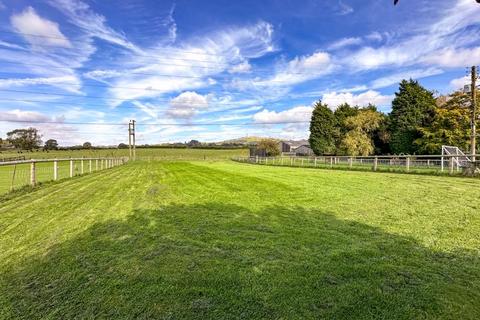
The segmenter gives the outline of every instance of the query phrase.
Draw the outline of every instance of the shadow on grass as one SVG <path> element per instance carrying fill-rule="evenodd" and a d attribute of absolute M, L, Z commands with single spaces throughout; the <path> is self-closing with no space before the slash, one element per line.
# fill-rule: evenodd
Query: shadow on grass
<path fill-rule="evenodd" d="M 3 271 L 0 289 L 0 318 L 130 318 L 236 318 L 328 318 L 351 319 L 476 318 L 479 313 L 479 256 L 466 252 L 444 253 L 431 251 L 409 238 L 388 234 L 377 228 L 350 221 L 342 221 L 327 213 L 300 208 L 270 207 L 257 212 L 240 206 L 213 203 L 189 206 L 175 205 L 152 210 L 137 210 L 125 220 L 113 220 L 106 223 L 98 223 L 69 241 L 51 247 L 46 255 L 31 257 Z"/>

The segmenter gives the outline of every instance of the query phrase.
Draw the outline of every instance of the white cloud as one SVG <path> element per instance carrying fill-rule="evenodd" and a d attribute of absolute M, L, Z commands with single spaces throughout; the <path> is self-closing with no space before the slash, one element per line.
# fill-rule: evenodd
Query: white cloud
<path fill-rule="evenodd" d="M 355 95 L 350 92 L 332 92 L 324 94 L 322 98 L 322 102 L 328 105 L 333 109 L 334 109 L 339 105 L 346 103 L 353 106 L 367 106 L 368 104 L 372 104 L 378 106 L 384 106 L 390 104 L 393 99 L 393 96 L 385 95 L 373 90 L 368 90 L 368 91 Z"/>
<path fill-rule="evenodd" d="M 334 66 L 328 53 L 320 51 L 310 55 L 297 57 L 285 63 L 280 63 L 277 67 L 275 73 L 271 77 L 263 79 L 257 78 L 253 80 L 240 80 L 232 83 L 232 87 L 243 90 L 256 89 L 264 91 L 266 88 L 285 87 L 304 82 L 310 80 L 319 78 L 332 72 L 334 68 Z M 285 94 L 285 92 L 278 92 L 278 94 Z"/>
<path fill-rule="evenodd" d="M 383 36 L 379 32 L 375 31 L 366 36 L 365 38 L 370 41 L 381 41 L 383 40 Z"/>
<path fill-rule="evenodd" d="M 480 47 L 476 47 L 472 48 L 450 48 L 438 51 L 424 58 L 423 61 L 429 64 L 432 64 L 444 67 L 463 67 L 467 66 L 480 64 Z"/>
<path fill-rule="evenodd" d="M 443 67 L 455 67 L 477 63 L 480 52 L 477 48 L 465 49 L 474 45 L 478 45 L 477 38 L 480 17 L 478 13 L 478 6 L 472 4 L 470 0 L 456 0 L 454 5 L 446 10 L 442 10 L 442 14 L 424 22 L 422 26 L 404 24 L 403 30 L 407 29 L 412 31 L 402 33 L 392 36 L 386 44 L 377 47 L 369 46 L 350 52 L 339 58 L 341 64 L 346 65 L 355 71 L 371 70 L 388 67 L 405 67 L 419 64 Z M 468 28 L 474 25 L 478 28 Z"/>
<path fill-rule="evenodd" d="M 47 116 L 41 113 L 33 111 L 26 111 L 18 109 L 13 109 L 15 110 L 4 111 L 0 111 L 0 120 L 5 120 L 26 121 L 30 121 L 34 122 L 39 121 L 51 121 L 50 117 Z"/>
<path fill-rule="evenodd" d="M 155 106 L 149 103 L 142 103 L 138 101 L 133 101 L 133 104 L 136 106 L 142 111 L 148 115 L 152 118 L 156 119 L 158 115 L 158 107 Z"/>
<path fill-rule="evenodd" d="M 470 76 L 465 76 L 463 77 L 454 79 L 450 81 L 450 87 L 455 90 L 463 89 L 465 85 L 469 85 L 471 84 L 471 80 Z"/>
<path fill-rule="evenodd" d="M 341 49 L 345 47 L 351 46 L 358 45 L 362 44 L 363 40 L 361 38 L 357 37 L 350 37 L 348 38 L 343 38 L 334 42 L 328 46 L 328 49 L 331 50 L 336 50 Z"/>
<path fill-rule="evenodd" d="M 230 74 L 231 73 L 247 73 L 251 71 L 251 66 L 248 61 L 245 61 L 241 63 L 233 66 L 228 70 Z"/>
<path fill-rule="evenodd" d="M 9 48 L 18 49 L 22 50 L 23 48 L 23 47 L 16 44 L 15 44 L 8 42 L 0 40 L 0 46 L 1 46 Z"/>
<path fill-rule="evenodd" d="M 0 88 L 15 87 L 29 86 L 36 85 L 49 85 L 58 87 L 63 88 L 68 91 L 77 92 L 78 94 L 81 84 L 78 78 L 74 76 L 57 76 L 59 77 L 54 77 L 20 78 L 0 79 Z"/>
<path fill-rule="evenodd" d="M 436 68 L 429 68 L 427 69 L 417 69 L 399 72 L 383 77 L 377 79 L 372 82 L 370 86 L 371 88 L 375 89 L 387 87 L 394 84 L 398 84 L 401 80 L 406 79 L 418 79 L 440 74 L 443 73 L 443 70 Z"/>
<path fill-rule="evenodd" d="M 174 3 L 171 8 L 169 13 L 166 19 L 165 20 L 164 25 L 168 27 L 169 41 L 172 43 L 174 43 L 176 39 L 177 35 L 177 25 L 173 16 L 175 9 L 175 3 Z"/>
<path fill-rule="evenodd" d="M 19 33 L 32 45 L 48 46 L 52 46 L 70 48 L 71 44 L 65 35 L 61 32 L 57 23 L 44 18 L 40 17 L 32 7 L 27 7 L 23 12 L 11 16 L 10 20 L 13 27 Z"/>
<path fill-rule="evenodd" d="M 93 12 L 87 4 L 78 0 L 48 0 L 51 6 L 59 10 L 68 18 L 69 22 L 75 25 L 89 35 L 89 36 L 98 38 L 120 46 L 130 50 L 140 55 L 143 52 L 137 46 L 132 43 L 122 34 L 114 30 L 106 25 L 106 18 L 103 16 Z"/>
<path fill-rule="evenodd" d="M 231 28 L 186 40 L 179 46 L 167 45 L 160 43 L 142 51 L 145 53 L 133 56 L 121 56 L 117 62 L 118 68 L 122 70 L 119 75 L 118 70 L 101 70 L 89 73 L 88 75 L 96 78 L 105 77 L 112 79 L 112 85 L 118 88 L 111 88 L 108 92 L 117 100 L 117 105 L 123 100 L 141 99 L 147 97 L 157 97 L 169 93 L 195 89 L 215 85 L 217 81 L 213 77 L 228 70 L 233 66 L 241 65 L 242 70 L 238 69 L 236 71 L 245 71 L 249 67 L 244 63 L 249 58 L 258 57 L 273 50 L 272 35 L 273 29 L 270 24 L 263 22 L 240 28 Z M 149 88 L 152 90 L 131 90 L 124 88 Z M 170 79 L 168 75 L 174 75 Z"/>
<path fill-rule="evenodd" d="M 256 123 L 271 123 L 294 122 L 309 121 L 314 107 L 302 106 L 298 106 L 293 108 L 282 111 L 270 111 L 266 109 L 254 114 L 253 118 Z"/>
<path fill-rule="evenodd" d="M 341 0 L 339 0 L 339 9 L 338 14 L 341 15 L 347 15 L 354 12 L 354 9 L 350 6 L 347 4 L 346 4 Z"/>
<path fill-rule="evenodd" d="M 182 93 L 170 101 L 170 105 L 168 110 L 165 113 L 173 118 L 183 118 L 188 119 L 192 117 L 197 114 L 199 110 L 208 108 L 208 101 L 206 97 L 198 94 L 195 92 L 188 91 Z"/>

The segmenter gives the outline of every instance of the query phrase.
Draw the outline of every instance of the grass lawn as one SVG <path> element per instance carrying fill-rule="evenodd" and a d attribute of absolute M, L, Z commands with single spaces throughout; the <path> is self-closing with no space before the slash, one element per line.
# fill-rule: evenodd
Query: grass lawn
<path fill-rule="evenodd" d="M 324 318 L 347 319 L 480 319 L 480 183 L 473 179 L 248 165 L 234 162 L 150 162 L 132 163 L 105 171 L 45 185 L 31 192 L 0 198 L 0 318 L 51 319 L 91 318 L 246 319 L 313 319 Z"/>
<path fill-rule="evenodd" d="M 176 160 L 180 159 L 189 160 L 226 160 L 236 156 L 248 156 L 248 149 L 191 149 L 169 148 L 136 148 L 137 157 L 146 159 L 150 158 L 160 160 Z M 23 156 L 27 159 L 62 158 L 91 157 L 120 157 L 129 155 L 129 149 L 93 149 L 91 150 L 72 150 L 48 151 L 0 151 L 0 158 L 16 157 Z"/>

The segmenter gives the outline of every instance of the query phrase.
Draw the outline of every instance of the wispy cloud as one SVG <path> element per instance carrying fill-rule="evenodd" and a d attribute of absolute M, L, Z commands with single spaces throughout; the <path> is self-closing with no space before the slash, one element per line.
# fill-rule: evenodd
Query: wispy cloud
<path fill-rule="evenodd" d="M 40 17 L 32 7 L 27 7 L 25 10 L 18 14 L 12 15 L 10 19 L 12 25 L 15 31 L 20 33 L 29 43 L 38 49 L 42 49 L 46 45 L 58 46 L 68 48 L 73 47 L 68 39 L 60 30 L 58 24 L 50 20 Z"/>
<path fill-rule="evenodd" d="M 352 106 L 367 106 L 368 104 L 372 104 L 378 106 L 382 106 L 389 105 L 393 99 L 393 96 L 389 95 L 383 95 L 379 92 L 372 90 L 367 91 L 357 95 L 350 92 L 335 92 L 325 93 L 322 98 L 322 102 L 326 104 L 333 109 L 342 104 L 347 103 Z"/>

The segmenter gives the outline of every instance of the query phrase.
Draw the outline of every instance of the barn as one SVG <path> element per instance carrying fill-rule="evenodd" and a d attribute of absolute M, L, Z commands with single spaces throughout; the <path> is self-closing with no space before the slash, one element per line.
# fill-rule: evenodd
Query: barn
<path fill-rule="evenodd" d="M 297 156 L 313 156 L 314 154 L 313 150 L 311 149 L 309 145 L 302 145 L 293 150 Z"/>

